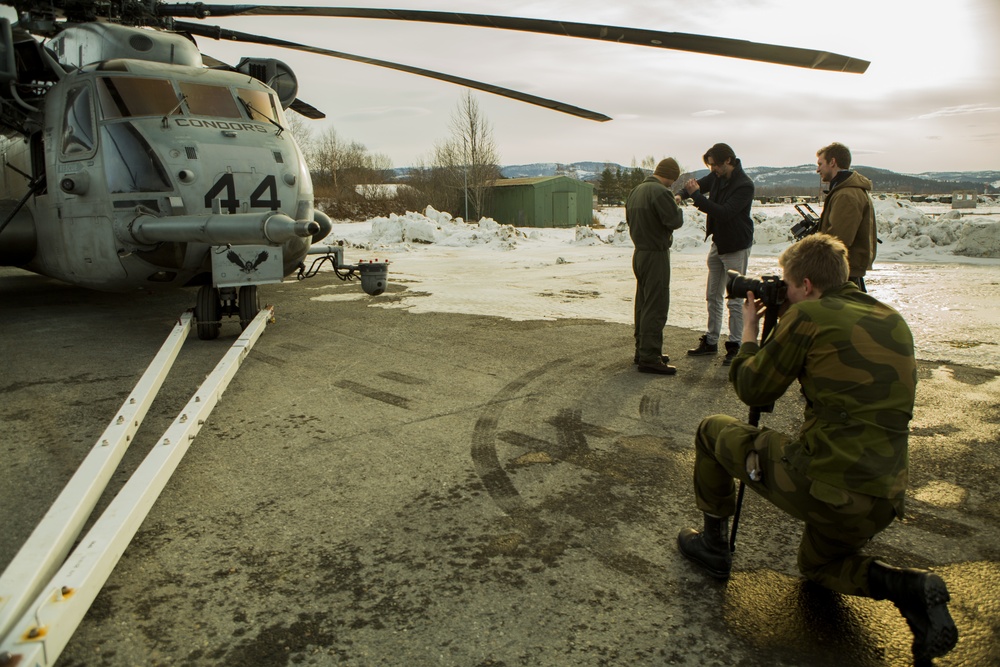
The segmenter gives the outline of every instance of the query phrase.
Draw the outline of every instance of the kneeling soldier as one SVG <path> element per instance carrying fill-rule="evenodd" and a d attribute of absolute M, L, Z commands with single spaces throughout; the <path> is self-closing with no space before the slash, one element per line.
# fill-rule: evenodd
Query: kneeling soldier
<path fill-rule="evenodd" d="M 949 594 L 942 578 L 926 570 L 895 568 L 859 550 L 903 512 L 908 475 L 908 426 L 915 400 L 916 366 L 911 331 L 898 312 L 859 290 L 848 278 L 847 250 L 840 241 L 826 234 L 814 234 L 787 248 L 779 259 L 787 286 L 786 309 L 763 347 L 757 343 L 764 307 L 749 291 L 743 307 L 744 325 L 741 347 L 728 374 L 741 401 L 753 407 L 773 403 L 797 378 L 806 401 L 803 426 L 796 437 L 750 426 L 724 414 L 703 419 L 697 432 L 694 483 L 697 506 L 704 512 L 704 530 L 683 529 L 677 537 L 680 553 L 717 578 L 727 578 L 732 568 L 727 526 L 737 504 L 734 477 L 787 513 L 806 523 L 798 552 L 798 568 L 805 577 L 839 593 L 892 600 L 914 631 L 913 654 L 919 661 L 943 655 L 954 647 L 959 633 L 948 611 Z"/>

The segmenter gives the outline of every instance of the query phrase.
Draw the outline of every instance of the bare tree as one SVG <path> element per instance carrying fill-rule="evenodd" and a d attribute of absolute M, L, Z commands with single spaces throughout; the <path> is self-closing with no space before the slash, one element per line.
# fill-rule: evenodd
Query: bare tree
<path fill-rule="evenodd" d="M 297 113 L 290 112 L 285 115 L 286 122 L 285 127 L 295 139 L 307 163 L 310 164 L 310 151 L 313 139 L 313 135 L 312 128 L 310 128 L 305 117 Z"/>
<path fill-rule="evenodd" d="M 416 165 L 410 168 L 405 180 L 411 189 L 403 198 L 408 200 L 409 210 L 417 210 L 414 206 L 417 198 L 422 199 L 419 203 L 421 207 L 429 204 L 441 211 L 457 211 L 461 199 L 459 190 L 453 185 L 454 178 L 452 172 L 448 167 L 438 166 L 438 160 L 435 154 L 433 158 L 421 158 Z M 428 165 L 428 159 L 433 163 Z"/>
<path fill-rule="evenodd" d="M 433 166 L 438 167 L 453 189 L 462 194 L 462 209 L 467 219 L 470 215 L 481 216 L 489 212 L 489 190 L 500 177 L 499 156 L 494 139 L 491 125 L 482 112 L 476 99 L 468 89 L 463 95 L 451 120 L 451 138 L 435 146 Z"/>
<path fill-rule="evenodd" d="M 323 189 L 336 189 L 336 174 L 340 141 L 335 130 L 331 126 L 310 141 L 309 149 L 305 151 L 315 187 Z"/>
<path fill-rule="evenodd" d="M 383 209 L 391 193 L 383 186 L 391 180 L 392 168 L 391 158 L 384 154 L 372 154 L 362 143 L 341 140 L 333 128 L 328 128 L 302 148 L 310 168 L 316 196 L 324 201 L 328 213 L 334 213 L 340 217 L 352 217 Z"/>

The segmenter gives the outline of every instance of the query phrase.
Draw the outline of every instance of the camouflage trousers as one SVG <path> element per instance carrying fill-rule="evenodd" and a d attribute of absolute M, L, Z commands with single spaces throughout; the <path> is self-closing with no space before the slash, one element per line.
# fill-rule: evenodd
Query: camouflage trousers
<path fill-rule="evenodd" d="M 790 467 L 784 453 L 790 437 L 766 428 L 757 428 L 726 415 L 715 415 L 702 420 L 697 432 L 694 483 L 697 505 L 705 513 L 720 517 L 729 517 L 735 513 L 736 493 L 735 478 L 785 512 L 805 523 L 798 553 L 797 565 L 803 576 L 837 592 L 869 597 L 868 568 L 875 558 L 861 555 L 859 551 L 871 538 L 889 525 L 897 514 L 891 500 L 843 490 L 822 482 L 811 480 Z M 750 480 L 744 462 L 751 451 L 757 451 L 762 478 L 757 482 Z"/>

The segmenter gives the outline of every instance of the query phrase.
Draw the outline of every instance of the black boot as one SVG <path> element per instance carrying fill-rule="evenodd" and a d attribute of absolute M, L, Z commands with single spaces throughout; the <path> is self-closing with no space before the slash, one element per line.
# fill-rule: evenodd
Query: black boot
<path fill-rule="evenodd" d="M 926 570 L 896 568 L 877 561 L 872 561 L 868 574 L 871 597 L 877 600 L 888 599 L 894 603 L 906 620 L 914 636 L 912 650 L 915 660 L 927 660 L 945 655 L 955 646 L 959 633 L 947 607 L 950 597 L 944 582 L 937 574 Z"/>
<path fill-rule="evenodd" d="M 692 356 L 697 356 L 714 355 L 718 353 L 718 343 L 710 344 L 707 341 L 707 335 L 704 335 L 699 338 L 699 343 L 698 347 L 687 351 L 687 355 Z"/>
<path fill-rule="evenodd" d="M 678 550 L 687 558 L 707 571 L 710 575 L 719 579 L 727 579 L 731 573 L 732 558 L 728 543 L 729 533 L 729 517 L 719 518 L 704 514 L 704 528 L 702 532 L 689 528 L 683 529 L 678 535 Z"/>
<path fill-rule="evenodd" d="M 726 355 L 722 363 L 724 366 L 729 366 L 739 353 L 740 344 L 738 343 L 728 341 L 725 343 Z"/>

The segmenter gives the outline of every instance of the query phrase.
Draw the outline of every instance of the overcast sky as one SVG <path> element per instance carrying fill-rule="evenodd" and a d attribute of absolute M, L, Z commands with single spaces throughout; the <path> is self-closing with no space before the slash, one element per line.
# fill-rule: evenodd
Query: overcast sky
<path fill-rule="evenodd" d="M 855 154 L 855 162 L 905 172 L 1000 169 L 1000 0 L 823 0 L 705 0 L 695 3 L 620 0 L 508 0 L 496 3 L 466 0 L 392 0 L 363 6 L 433 9 L 521 16 L 705 34 L 831 51 L 872 61 L 864 75 L 823 72 L 695 54 L 569 38 L 486 29 L 371 20 L 278 18 L 208 19 L 208 23 L 445 72 L 537 94 L 608 114 L 614 120 L 600 124 L 480 92 L 474 92 L 493 127 L 502 163 L 609 161 L 627 165 L 646 156 L 675 156 L 685 168 L 700 168 L 703 151 L 718 140 L 730 143 L 747 166 L 790 166 L 814 161 L 815 149 L 835 140 L 845 142 Z M 362 64 L 279 50 L 201 40 L 203 50 L 234 62 L 239 54 L 267 53 L 285 60 L 299 75 L 301 97 L 328 113 L 328 119 L 309 123 L 318 131 L 333 126 L 341 137 L 363 143 L 370 151 L 387 154 L 398 167 L 431 157 L 432 145 L 448 137 L 448 122 L 464 89 L 454 85 Z M 339 4 L 298 0 L 276 4 Z"/>
<path fill-rule="evenodd" d="M 703 151 L 718 140 L 731 144 L 747 166 L 789 166 L 815 161 L 815 149 L 837 139 L 853 150 L 856 162 L 903 172 L 1000 169 L 1000 0 L 741 0 L 704 0 L 692 3 L 625 0 L 508 0 L 492 3 L 468 0 L 379 0 L 370 4 L 280 0 L 279 5 L 333 5 L 431 9 L 520 16 L 704 34 L 831 51 L 872 61 L 866 74 L 830 73 L 719 57 L 561 37 L 487 29 L 372 20 L 321 18 L 209 18 L 205 23 L 422 67 L 525 91 L 610 115 L 610 122 L 594 122 L 480 92 L 474 92 L 493 128 L 502 163 L 606 161 L 629 165 L 646 157 L 675 156 L 685 169 L 700 168 Z M 449 123 L 464 87 L 372 66 L 279 49 L 198 39 L 203 51 L 234 64 L 242 54 L 276 57 L 288 63 L 299 77 L 300 97 L 327 113 L 326 121 L 308 121 L 316 133 L 333 126 L 341 138 L 361 142 L 371 151 L 388 155 L 396 167 L 431 158 L 433 144 L 449 137 Z"/>

